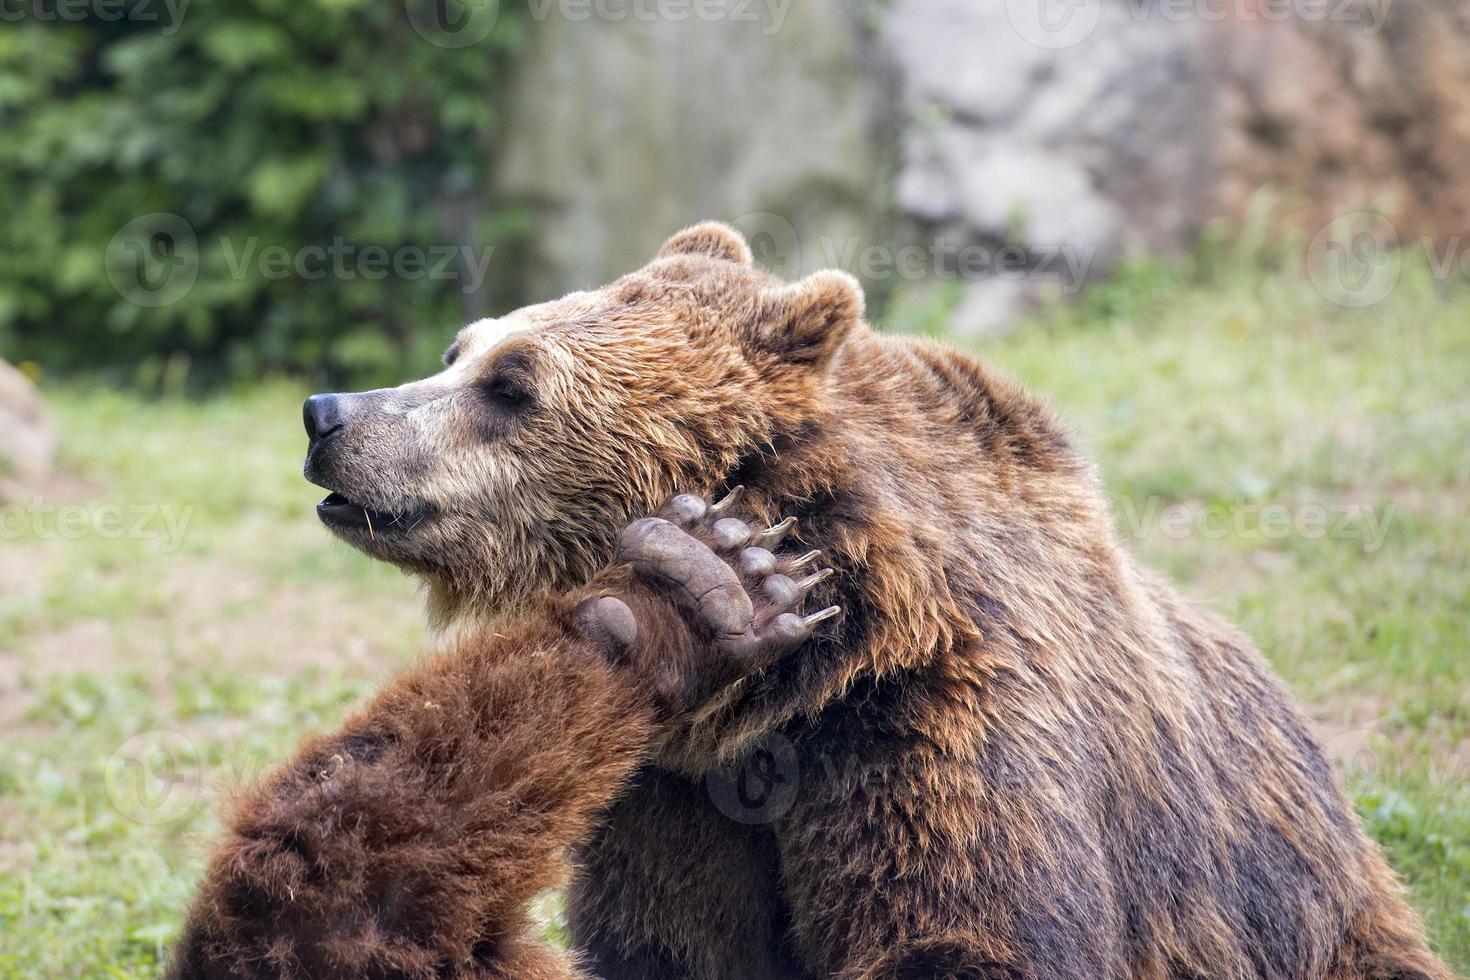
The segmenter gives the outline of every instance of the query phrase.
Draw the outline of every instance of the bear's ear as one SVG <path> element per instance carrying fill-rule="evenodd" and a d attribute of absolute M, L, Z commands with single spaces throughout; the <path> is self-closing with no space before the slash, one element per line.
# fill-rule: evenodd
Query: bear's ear
<path fill-rule="evenodd" d="M 676 255 L 702 255 L 724 260 L 747 266 L 753 264 L 753 255 L 748 245 L 739 232 L 729 225 L 714 221 L 697 224 L 675 234 L 659 250 L 656 258 L 664 258 Z"/>
<path fill-rule="evenodd" d="M 819 366 L 824 365 L 864 314 L 865 300 L 861 285 L 855 277 L 838 269 L 817 272 L 772 294 L 762 303 L 749 332 L 749 340 L 753 346 L 784 361 Z"/>

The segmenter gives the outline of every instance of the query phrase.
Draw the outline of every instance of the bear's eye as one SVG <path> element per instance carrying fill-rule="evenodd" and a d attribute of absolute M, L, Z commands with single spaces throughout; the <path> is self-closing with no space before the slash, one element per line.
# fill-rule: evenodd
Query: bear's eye
<path fill-rule="evenodd" d="M 481 415 L 491 433 L 500 434 L 508 431 L 507 427 L 524 421 L 535 402 L 535 394 L 532 382 L 534 365 L 530 357 L 522 350 L 515 350 L 502 355 L 473 385 Z"/>
<path fill-rule="evenodd" d="M 498 373 L 480 383 L 479 388 L 483 397 L 494 406 L 504 409 L 519 409 L 528 405 L 531 399 L 531 393 L 524 379 L 513 374 Z"/>

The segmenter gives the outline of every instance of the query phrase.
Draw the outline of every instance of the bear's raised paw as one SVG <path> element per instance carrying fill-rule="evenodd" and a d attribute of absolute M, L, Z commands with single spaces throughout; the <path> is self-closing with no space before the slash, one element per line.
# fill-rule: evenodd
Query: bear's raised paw
<path fill-rule="evenodd" d="M 795 556 L 778 550 L 796 522 L 792 517 L 766 529 L 757 529 L 734 515 L 742 492 L 739 487 L 715 505 L 689 493 L 675 496 L 653 515 L 630 523 L 618 537 L 615 562 L 631 567 L 634 577 L 668 599 L 678 609 L 691 633 L 715 656 L 712 663 L 694 655 L 694 662 L 649 664 L 662 695 L 684 702 L 695 689 L 706 689 L 776 660 L 800 646 L 822 622 L 841 616 L 841 608 L 833 605 L 806 616 L 801 610 L 809 590 L 833 574 L 830 568 L 814 569 L 820 551 Z M 579 614 L 586 632 L 619 653 L 644 646 L 648 627 L 619 595 L 604 595 L 584 601 Z"/>

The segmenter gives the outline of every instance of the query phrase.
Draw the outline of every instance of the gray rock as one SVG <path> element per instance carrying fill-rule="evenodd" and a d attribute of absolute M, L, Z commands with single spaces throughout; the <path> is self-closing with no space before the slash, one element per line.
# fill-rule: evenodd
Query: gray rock
<path fill-rule="evenodd" d="M 56 433 L 39 395 L 34 386 L 26 376 L 5 361 L 0 360 L 0 500 L 16 498 L 22 487 L 36 484 L 51 473 L 57 443 Z"/>
<path fill-rule="evenodd" d="M 1133 250 L 1172 255 L 1191 248 L 1209 221 L 1240 229 L 1269 201 L 1268 231 L 1282 240 L 1310 241 L 1343 216 L 1367 208 L 1387 240 L 1433 242 L 1443 255 L 1470 220 L 1470 0 L 1362 1 L 1276 5 L 1156 0 L 895 0 L 884 22 L 883 40 L 901 79 L 903 155 L 897 180 L 897 202 L 911 237 L 1017 245 L 1038 258 L 1055 248 L 1067 249 L 1088 278 L 1103 274 Z M 994 333 L 1005 295 L 1014 300 L 1011 318 L 1049 285 L 1038 275 L 1022 289 L 974 280 L 952 323 L 960 334 Z"/>
<path fill-rule="evenodd" d="M 1190 156 L 1200 140 L 1201 119 L 1210 95 L 1197 67 L 1202 24 L 1135 16 L 1125 0 L 1078 0 L 1067 29 L 1049 34 L 1043 17 L 1062 0 L 1007 0 L 981 4 L 961 0 L 896 0 L 884 23 L 883 38 L 900 73 L 902 110 L 907 123 L 897 187 L 898 208 L 911 223 L 907 234 L 959 243 L 1020 246 L 1037 270 L 1072 267 L 1094 276 L 1112 267 L 1130 248 L 1170 248 L 1196 225 L 1200 208 L 1187 194 L 1199 172 Z M 970 281 L 953 322 L 956 333 L 973 336 L 994 334 L 1040 291 L 1042 280 L 998 283 L 988 273 Z M 1073 261 L 1059 264 L 1046 258 L 1064 249 Z"/>

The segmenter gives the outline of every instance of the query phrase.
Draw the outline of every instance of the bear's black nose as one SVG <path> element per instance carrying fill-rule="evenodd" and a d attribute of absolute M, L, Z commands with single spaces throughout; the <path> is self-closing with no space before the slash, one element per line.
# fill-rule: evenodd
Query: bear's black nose
<path fill-rule="evenodd" d="M 303 408 L 303 417 L 306 431 L 312 443 L 326 438 L 343 427 L 342 398 L 336 394 L 315 394 L 306 399 Z"/>

